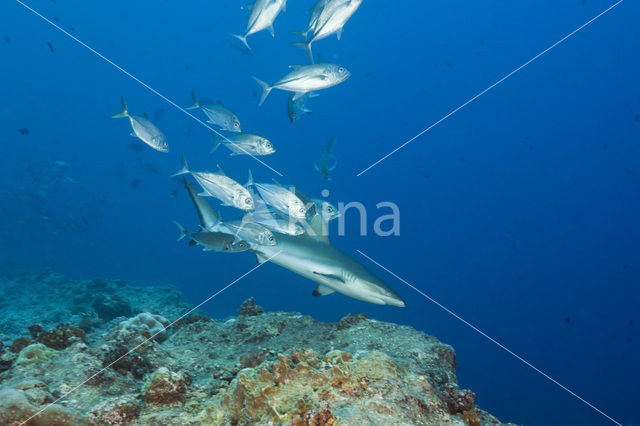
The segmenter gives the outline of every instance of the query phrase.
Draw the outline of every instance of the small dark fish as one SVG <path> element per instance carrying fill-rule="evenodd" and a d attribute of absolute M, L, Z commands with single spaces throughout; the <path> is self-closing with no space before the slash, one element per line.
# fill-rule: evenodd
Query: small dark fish
<path fill-rule="evenodd" d="M 176 190 L 178 189 L 174 190 L 168 195 L 172 198 L 176 198 L 178 195 L 178 190 Z"/>
<path fill-rule="evenodd" d="M 53 45 L 49 42 L 47 42 L 47 45 L 51 53 L 54 53 L 54 49 Z"/>
<path fill-rule="evenodd" d="M 30 134 L 30 130 L 26 128 L 22 128 L 18 129 L 18 131 L 21 135 L 25 135 Z"/>
<path fill-rule="evenodd" d="M 633 170 L 630 168 L 625 168 L 625 172 L 630 175 L 633 174 Z"/>
<path fill-rule="evenodd" d="M 571 318 L 570 317 L 566 317 L 565 319 L 565 323 L 567 323 L 567 324 L 571 322 Z"/>
<path fill-rule="evenodd" d="M 10 38 L 8 36 L 4 36 L 3 38 L 6 42 L 10 42 Z"/>
<path fill-rule="evenodd" d="M 130 184 L 131 188 L 136 189 L 139 187 L 140 183 L 141 182 L 137 179 L 133 179 Z"/>

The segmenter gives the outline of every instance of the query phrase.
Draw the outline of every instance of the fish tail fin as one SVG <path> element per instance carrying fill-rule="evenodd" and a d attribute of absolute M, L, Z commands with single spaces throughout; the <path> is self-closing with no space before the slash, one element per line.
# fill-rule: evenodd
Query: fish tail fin
<path fill-rule="evenodd" d="M 273 88 L 266 83 L 254 76 L 251 77 L 261 86 L 261 87 L 263 91 L 259 101 L 259 106 L 261 106 L 272 89 Z"/>
<path fill-rule="evenodd" d="M 182 158 L 182 168 L 171 176 L 172 177 L 178 176 L 181 175 L 188 173 L 190 173 L 189 167 L 185 157 L 183 153 Z"/>
<path fill-rule="evenodd" d="M 186 229 L 179 223 L 177 221 L 173 221 L 173 222 L 176 226 L 178 228 L 179 234 L 177 240 L 178 241 L 182 240 L 184 237 L 188 235 L 188 233 Z"/>
<path fill-rule="evenodd" d="M 130 116 L 126 102 L 124 98 L 125 97 L 121 97 L 121 101 L 122 111 L 119 113 L 112 115 L 112 118 L 121 118 L 128 117 Z"/>
<path fill-rule="evenodd" d="M 194 103 L 186 108 L 187 110 L 200 108 L 201 106 L 201 105 L 194 91 L 191 91 L 192 98 Z"/>
<path fill-rule="evenodd" d="M 213 146 L 210 151 L 210 153 L 212 153 L 220 146 L 222 142 L 222 138 L 216 133 L 212 131 L 211 132 L 212 137 L 213 135 L 214 141 L 215 141 Z"/>
<path fill-rule="evenodd" d="M 294 46 L 303 48 L 306 50 L 310 60 L 312 64 L 314 64 L 314 60 L 312 51 L 311 46 L 312 41 L 305 41 L 307 42 L 293 43 L 291 44 Z"/>
<path fill-rule="evenodd" d="M 248 169 L 248 180 L 246 184 L 245 183 L 245 187 L 253 186 L 254 184 L 252 173 L 250 169 Z"/>
<path fill-rule="evenodd" d="M 316 171 L 320 171 L 320 169 L 319 165 L 317 161 L 314 161 L 314 167 Z"/>
<path fill-rule="evenodd" d="M 229 34 L 239 40 L 240 40 L 250 53 L 252 51 L 251 47 L 248 44 L 246 36 L 245 35 Z"/>

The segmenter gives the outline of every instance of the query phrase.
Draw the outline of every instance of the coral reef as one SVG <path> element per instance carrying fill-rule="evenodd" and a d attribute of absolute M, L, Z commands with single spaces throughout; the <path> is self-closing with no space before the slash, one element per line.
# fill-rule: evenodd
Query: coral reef
<path fill-rule="evenodd" d="M 174 287 L 130 287 L 121 281 L 106 280 L 72 281 L 58 274 L 22 275 L 0 282 L 0 297 L 19 294 L 26 281 L 57 297 L 32 299 L 24 318 L 4 307 L 0 314 L 0 384 L 0 424 L 20 423 L 52 403 L 56 402 L 28 423 L 36 425 L 109 425 L 120 424 L 143 425 L 251 424 L 326 425 L 352 424 L 483 425 L 501 424 L 497 419 L 474 405 L 475 393 L 459 387 L 454 373 L 458 363 L 452 347 L 412 328 L 373 320 L 363 314 L 347 315 L 336 323 L 322 323 L 300 313 L 266 312 L 251 299 L 241 304 L 238 317 L 217 320 L 198 314 L 181 319 L 168 329 L 164 329 L 190 309 L 182 296 Z M 123 308 L 103 310 L 105 300 L 112 307 L 125 300 L 129 306 L 128 316 Z M 83 321 L 89 327 L 75 327 Z M 75 294 L 71 301 L 64 295 Z"/>
<path fill-rule="evenodd" d="M 146 312 L 138 314 L 134 317 L 120 323 L 117 329 L 116 339 L 125 342 L 130 343 L 137 340 L 144 341 L 151 338 L 159 343 L 166 339 L 168 332 L 165 328 L 169 326 L 169 321 L 164 317 Z"/>

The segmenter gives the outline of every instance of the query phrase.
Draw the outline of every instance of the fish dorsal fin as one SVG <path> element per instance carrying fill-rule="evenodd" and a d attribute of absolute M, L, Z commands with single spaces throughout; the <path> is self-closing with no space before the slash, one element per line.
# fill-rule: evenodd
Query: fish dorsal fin
<path fill-rule="evenodd" d="M 296 70 L 300 69 L 303 66 L 301 65 L 289 65 L 289 68 L 295 71 Z"/>
<path fill-rule="evenodd" d="M 325 228 L 321 214 L 316 214 L 311 220 L 308 224 L 309 228 L 307 235 L 312 238 L 318 241 L 323 243 L 330 244 L 329 236 L 325 233 Z"/>
<path fill-rule="evenodd" d="M 218 169 L 217 172 L 218 174 L 223 176 L 227 176 L 223 169 L 220 165 L 217 165 Z"/>
<path fill-rule="evenodd" d="M 314 290 L 312 294 L 314 296 L 324 296 L 335 292 L 335 290 L 327 286 L 320 284 L 318 284 L 318 285 Z"/>

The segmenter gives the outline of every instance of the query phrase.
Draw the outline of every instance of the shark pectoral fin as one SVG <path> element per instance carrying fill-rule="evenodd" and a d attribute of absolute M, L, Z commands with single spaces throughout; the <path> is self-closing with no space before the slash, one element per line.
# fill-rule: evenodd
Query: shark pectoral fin
<path fill-rule="evenodd" d="M 319 284 L 314 290 L 312 294 L 314 296 L 324 296 L 335 292 L 335 290 L 330 288 L 330 287 Z"/>
<path fill-rule="evenodd" d="M 256 258 L 258 263 L 261 264 L 267 261 L 269 259 L 263 255 L 259 253 L 256 253 Z"/>
<path fill-rule="evenodd" d="M 317 272 L 314 271 L 313 274 L 327 278 L 333 280 L 338 281 L 344 283 L 344 279 L 341 277 L 336 275 L 330 274 L 325 274 Z M 321 286 L 320 284 L 319 287 Z"/>

